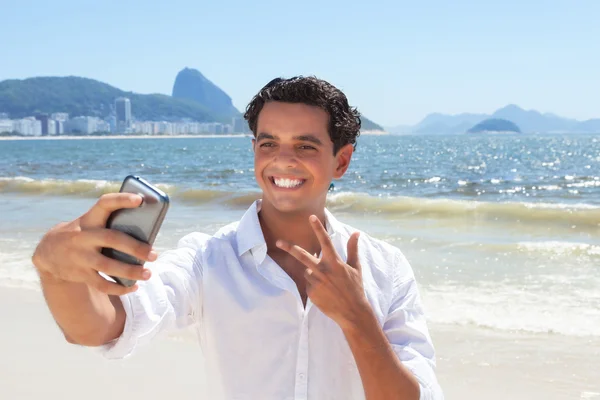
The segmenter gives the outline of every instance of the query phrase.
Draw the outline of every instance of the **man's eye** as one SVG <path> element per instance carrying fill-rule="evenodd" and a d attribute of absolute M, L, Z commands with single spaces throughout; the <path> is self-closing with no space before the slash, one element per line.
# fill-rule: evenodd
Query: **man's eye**
<path fill-rule="evenodd" d="M 308 145 L 303 145 L 299 147 L 303 150 L 316 150 L 316 148 L 312 146 Z"/>
<path fill-rule="evenodd" d="M 263 143 L 259 146 L 262 147 L 273 147 L 274 145 L 274 144 L 270 142 L 265 142 L 267 143 Z"/>

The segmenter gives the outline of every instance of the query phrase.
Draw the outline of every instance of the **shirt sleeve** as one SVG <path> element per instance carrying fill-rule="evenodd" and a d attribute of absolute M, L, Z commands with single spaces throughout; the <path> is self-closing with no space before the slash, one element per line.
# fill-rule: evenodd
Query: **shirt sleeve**
<path fill-rule="evenodd" d="M 109 359 L 121 359 L 130 356 L 135 349 L 150 342 L 156 337 L 174 330 L 186 328 L 197 321 L 200 313 L 202 300 L 201 285 L 202 276 L 201 249 L 209 236 L 201 233 L 192 233 L 182 238 L 175 249 L 163 252 L 156 261 L 144 265 L 152 271 L 152 277 L 147 281 L 138 282 L 139 290 L 120 297 L 126 314 L 126 322 L 121 336 L 97 349 L 100 354 Z"/>
<path fill-rule="evenodd" d="M 420 386 L 420 400 L 439 400 L 445 398 L 436 377 L 435 370 L 436 364 L 434 347 L 428 330 L 419 292 L 413 272 L 408 262 L 400 252 L 396 257 L 393 300 L 388 315 L 384 324 L 383 329 L 400 361 L 410 370 L 418 381 Z"/>

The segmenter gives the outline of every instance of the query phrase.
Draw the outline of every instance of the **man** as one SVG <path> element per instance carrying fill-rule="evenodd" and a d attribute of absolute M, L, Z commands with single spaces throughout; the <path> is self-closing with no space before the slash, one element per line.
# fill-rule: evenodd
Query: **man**
<path fill-rule="evenodd" d="M 177 247 L 158 257 L 148 246 L 118 232 L 104 229 L 109 214 L 116 209 L 139 206 L 139 196 L 118 193 L 105 195 L 88 212 L 72 222 L 56 226 L 43 237 L 33 257 L 50 310 L 69 343 L 98 347 L 107 358 L 122 358 L 166 331 L 193 325 L 197 329 L 206 360 L 212 399 L 365 399 L 372 400 L 409 399 L 439 399 L 443 397 L 434 372 L 434 353 L 412 269 L 399 250 L 337 221 L 325 207 L 327 193 L 333 179 L 340 179 L 349 167 L 360 127 L 360 116 L 339 89 L 317 78 L 275 79 L 264 87 L 249 104 L 245 116 L 254 134 L 253 141 L 255 176 L 263 197 L 252 205 L 240 220 L 225 227 L 212 236 L 194 232 L 181 239 Z M 140 269 L 101 256 L 101 247 L 111 247 L 150 262 Z M 132 288 L 124 288 L 101 277 L 98 272 L 141 281 Z"/>

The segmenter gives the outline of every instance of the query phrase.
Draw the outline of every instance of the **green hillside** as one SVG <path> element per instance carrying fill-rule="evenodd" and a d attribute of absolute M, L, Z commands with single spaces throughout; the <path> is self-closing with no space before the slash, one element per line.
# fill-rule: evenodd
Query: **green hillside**
<path fill-rule="evenodd" d="M 67 112 L 71 117 L 83 115 L 96 116 L 102 118 L 106 117 L 112 113 L 114 108 L 114 100 L 119 97 L 128 97 L 131 101 L 132 113 L 138 120 L 174 120 L 186 118 L 202 122 L 211 122 L 216 121 L 229 122 L 233 115 L 219 115 L 209 110 L 203 105 L 191 100 L 183 99 L 176 99 L 166 95 L 156 94 L 146 95 L 123 91 L 104 83 L 92 79 L 77 77 L 39 77 L 22 80 L 7 80 L 0 82 L 0 112 L 8 113 L 10 118 L 16 119 L 34 115 L 40 113 Z"/>
<path fill-rule="evenodd" d="M 8 113 L 9 118 L 16 119 L 43 113 L 65 112 L 74 117 L 83 115 L 104 118 L 114 113 L 114 100 L 119 97 L 126 97 L 130 99 L 133 116 L 138 120 L 173 121 L 186 118 L 201 122 L 230 122 L 232 117 L 241 115 L 231 104 L 230 98 L 207 79 L 196 79 L 194 89 L 203 96 L 195 99 L 169 96 L 160 94 L 140 94 L 124 91 L 102 82 L 87 78 L 69 76 L 71 77 L 39 77 L 20 80 L 7 80 L 0 82 L 0 113 Z M 381 126 L 362 116 L 362 131 L 384 130 Z"/>
<path fill-rule="evenodd" d="M 491 119 L 487 119 L 477 124 L 467 131 L 467 133 L 473 133 L 496 132 L 510 132 L 521 133 L 520 129 L 517 125 L 510 121 L 503 119 L 493 118 Z"/>

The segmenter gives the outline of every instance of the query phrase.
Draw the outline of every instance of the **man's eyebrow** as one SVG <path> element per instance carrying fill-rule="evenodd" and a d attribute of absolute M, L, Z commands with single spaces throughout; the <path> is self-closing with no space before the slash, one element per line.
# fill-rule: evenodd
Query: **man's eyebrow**
<path fill-rule="evenodd" d="M 296 140 L 301 141 L 305 141 L 313 143 L 317 145 L 322 145 L 322 143 L 318 137 L 311 135 L 300 135 L 302 136 L 297 136 L 293 138 Z"/>
<path fill-rule="evenodd" d="M 262 139 L 266 139 L 275 140 L 275 137 L 273 135 L 266 133 L 262 133 L 262 132 L 258 134 L 256 140 L 258 141 Z"/>
<path fill-rule="evenodd" d="M 322 144 L 321 140 L 317 137 L 313 135 L 308 134 L 306 135 L 302 135 L 293 137 L 293 140 L 310 142 L 317 145 L 322 145 Z M 278 137 L 275 136 L 268 133 L 267 133 L 262 132 L 257 135 L 256 141 L 265 140 L 278 140 Z"/>

